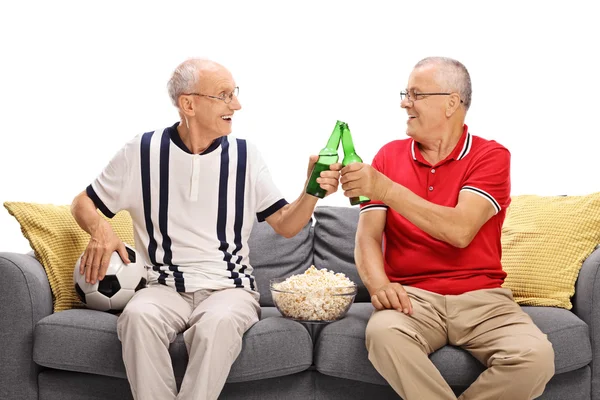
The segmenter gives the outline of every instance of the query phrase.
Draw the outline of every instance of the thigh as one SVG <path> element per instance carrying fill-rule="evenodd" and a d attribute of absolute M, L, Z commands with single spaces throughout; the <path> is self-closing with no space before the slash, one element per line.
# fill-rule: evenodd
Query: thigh
<path fill-rule="evenodd" d="M 180 294 L 170 287 L 158 284 L 155 284 L 138 291 L 128 303 L 125 308 L 118 321 L 119 324 L 129 320 L 137 320 L 142 319 L 156 321 L 164 323 L 178 333 L 184 330 L 191 311 L 190 305 L 182 298 Z"/>
<path fill-rule="evenodd" d="M 375 335 L 383 330 L 394 330 L 399 331 L 421 345 L 428 355 L 447 344 L 447 332 L 444 302 L 443 296 L 412 287 L 405 287 L 413 308 L 413 315 L 407 315 L 401 312 L 394 310 L 387 310 L 375 311 L 369 321 L 367 328 L 367 335 Z"/>
<path fill-rule="evenodd" d="M 512 298 L 512 294 L 509 289 L 500 288 L 498 289 L 480 290 L 464 294 L 458 297 L 464 297 L 455 310 L 457 311 L 450 325 L 451 334 L 451 343 L 464 348 L 485 365 L 489 367 L 494 358 L 504 358 L 513 357 L 547 344 L 547 336 L 535 325 L 531 319 Z"/>
<path fill-rule="evenodd" d="M 220 290 L 214 291 L 200 302 L 192 312 L 189 321 L 189 327 L 204 320 L 208 321 L 213 320 L 227 319 L 233 322 L 242 334 L 260 319 L 260 306 L 256 296 L 246 290 L 238 288 Z"/>

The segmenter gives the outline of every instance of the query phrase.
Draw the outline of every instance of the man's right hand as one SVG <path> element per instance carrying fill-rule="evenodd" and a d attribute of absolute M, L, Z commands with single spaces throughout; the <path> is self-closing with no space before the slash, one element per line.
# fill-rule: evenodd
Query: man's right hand
<path fill-rule="evenodd" d="M 407 293 L 401 284 L 392 282 L 384 285 L 376 290 L 374 294 L 371 297 L 371 301 L 373 305 L 377 310 L 392 309 L 402 312 L 408 315 L 412 315 L 413 311 L 411 302 Z"/>
<path fill-rule="evenodd" d="M 114 232 L 109 223 L 100 217 L 98 225 L 91 235 L 90 240 L 81 260 L 79 273 L 86 275 L 86 282 L 93 284 L 98 280 L 102 280 L 106 274 L 112 253 L 116 250 L 126 264 L 130 263 L 126 249 L 124 244 Z"/>

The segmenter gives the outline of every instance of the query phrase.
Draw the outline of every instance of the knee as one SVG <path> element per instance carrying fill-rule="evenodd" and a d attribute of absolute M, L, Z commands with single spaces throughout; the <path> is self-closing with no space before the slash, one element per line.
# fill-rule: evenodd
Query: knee
<path fill-rule="evenodd" d="M 126 307 L 118 319 L 117 324 L 117 329 L 120 337 L 122 332 L 126 330 L 142 332 L 150 330 L 154 331 L 158 325 L 160 327 L 160 314 L 155 305 L 149 304 L 145 304 L 134 307 Z"/>
<path fill-rule="evenodd" d="M 393 310 L 383 310 L 375 313 L 368 322 L 365 333 L 366 345 L 368 350 L 379 347 L 393 344 L 397 344 L 403 335 L 398 334 L 402 332 L 396 327 L 392 326 L 389 321 L 388 317 L 393 316 L 391 313 L 398 313 Z"/>
<path fill-rule="evenodd" d="M 531 361 L 533 368 L 531 368 L 549 379 L 555 374 L 555 356 L 552 344 L 545 338 L 540 340 L 534 345 L 532 345 L 529 355 L 530 363 Z"/>
<path fill-rule="evenodd" d="M 239 316 L 236 316 L 231 313 L 224 310 L 217 310 L 209 310 L 205 311 L 196 324 L 205 327 L 202 329 L 197 330 L 197 334 L 203 335 L 201 334 L 212 335 L 217 332 L 220 336 L 234 337 L 239 337 L 240 341 L 244 333 L 246 322 L 241 320 Z"/>
<path fill-rule="evenodd" d="M 545 338 L 539 338 L 535 340 L 529 340 L 523 341 L 521 348 L 511 356 L 495 359 L 492 364 L 497 364 L 516 367 L 520 370 L 519 374 L 523 377 L 528 376 L 537 378 L 542 377 L 549 379 L 553 376 L 555 371 L 554 352 L 552 344 Z"/>

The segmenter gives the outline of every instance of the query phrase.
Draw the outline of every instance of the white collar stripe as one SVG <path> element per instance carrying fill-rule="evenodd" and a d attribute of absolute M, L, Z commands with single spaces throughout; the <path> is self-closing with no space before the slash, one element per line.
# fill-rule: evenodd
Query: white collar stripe
<path fill-rule="evenodd" d="M 496 211 L 496 215 L 499 211 L 500 213 L 501 208 L 498 202 L 488 193 L 478 188 L 473 187 L 469 186 L 465 186 L 460 190 L 462 191 L 464 190 L 481 196 L 487 199 L 493 206 Z"/>
<path fill-rule="evenodd" d="M 471 134 L 467 132 L 467 136 L 464 144 L 461 153 L 457 159 L 457 160 L 461 160 L 462 159 L 469 153 L 471 148 L 472 142 Z"/>

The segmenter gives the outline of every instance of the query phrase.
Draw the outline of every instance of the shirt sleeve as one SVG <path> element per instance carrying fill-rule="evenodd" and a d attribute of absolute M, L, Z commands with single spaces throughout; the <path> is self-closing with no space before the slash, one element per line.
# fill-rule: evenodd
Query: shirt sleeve
<path fill-rule="evenodd" d="M 371 201 L 360 204 L 360 213 L 377 210 L 383 211 L 387 211 L 389 207 L 385 204 L 379 200 L 371 200 Z M 383 147 L 375 156 L 371 165 L 374 169 L 386 175 L 385 166 L 385 152 Z"/>
<path fill-rule="evenodd" d="M 475 161 L 473 165 L 470 169 L 462 186 L 461 191 L 467 191 L 483 197 L 491 203 L 495 210 L 496 214 L 510 205 L 510 191 L 511 187 L 510 178 L 510 153 L 506 148 L 499 146 L 486 153 Z"/>
<path fill-rule="evenodd" d="M 95 205 L 106 217 L 111 218 L 122 209 L 126 208 L 124 203 L 128 196 L 126 192 L 126 182 L 130 176 L 129 160 L 132 147 L 130 142 L 116 153 L 100 174 L 86 189 L 87 195 L 91 198 Z"/>
<path fill-rule="evenodd" d="M 250 144 L 248 144 L 248 149 L 254 153 L 253 161 L 258 172 L 257 173 L 255 184 L 256 215 L 259 222 L 265 221 L 268 217 L 289 203 L 281 196 L 281 193 L 274 183 L 269 170 L 264 160 L 256 148 Z"/>

